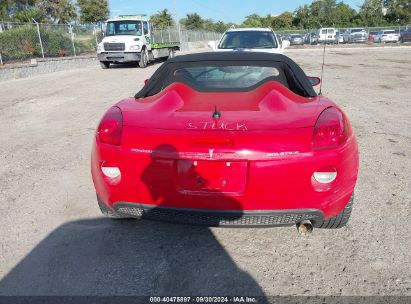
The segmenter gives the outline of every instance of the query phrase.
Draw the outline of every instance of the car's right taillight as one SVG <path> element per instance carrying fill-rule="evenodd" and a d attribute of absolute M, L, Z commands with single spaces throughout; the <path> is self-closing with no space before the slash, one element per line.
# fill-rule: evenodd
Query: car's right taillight
<path fill-rule="evenodd" d="M 317 120 L 314 128 L 313 139 L 313 149 L 317 150 L 322 149 L 333 148 L 337 147 L 347 140 L 348 134 L 347 125 L 344 116 L 342 112 L 336 108 L 331 107 L 324 110 L 320 115 Z"/>
<path fill-rule="evenodd" d="M 123 119 L 121 110 L 117 107 L 111 107 L 106 113 L 102 119 L 98 127 L 96 136 L 98 140 L 104 143 L 115 145 L 120 145 L 121 141 L 122 130 L 123 124 Z"/>

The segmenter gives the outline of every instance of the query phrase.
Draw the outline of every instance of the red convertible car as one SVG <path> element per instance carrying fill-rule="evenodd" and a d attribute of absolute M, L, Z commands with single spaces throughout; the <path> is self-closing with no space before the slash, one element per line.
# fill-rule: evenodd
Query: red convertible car
<path fill-rule="evenodd" d="M 308 223 L 311 227 L 338 228 L 346 224 L 350 216 L 358 170 L 358 152 L 356 140 L 347 117 L 334 102 L 317 94 L 312 87 L 320 81 L 315 77 L 307 77 L 299 66 L 286 56 L 276 54 L 245 52 L 212 52 L 179 56 L 164 62 L 134 97 L 122 100 L 108 110 L 99 124 L 92 149 L 91 169 L 99 206 L 104 215 L 115 218 L 143 218 L 181 223 L 214 226 L 275 226 Z"/>

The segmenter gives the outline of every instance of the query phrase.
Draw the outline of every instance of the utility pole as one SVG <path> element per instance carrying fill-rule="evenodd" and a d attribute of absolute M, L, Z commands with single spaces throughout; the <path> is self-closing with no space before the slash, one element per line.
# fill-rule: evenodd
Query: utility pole
<path fill-rule="evenodd" d="M 178 37 L 180 45 L 180 48 L 182 43 L 181 38 L 181 32 L 180 23 L 178 18 L 177 9 L 177 1 L 175 0 L 173 0 L 173 6 L 174 16 L 176 24 L 176 28 L 178 33 Z"/>

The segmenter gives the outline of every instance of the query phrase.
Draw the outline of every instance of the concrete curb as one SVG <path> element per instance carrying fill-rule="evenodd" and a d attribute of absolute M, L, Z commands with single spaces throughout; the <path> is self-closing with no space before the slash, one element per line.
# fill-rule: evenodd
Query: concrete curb
<path fill-rule="evenodd" d="M 66 70 L 83 67 L 95 64 L 97 60 L 96 55 L 90 55 L 88 56 L 84 56 L 61 58 L 39 59 L 32 59 L 29 64 L 21 64 L 9 65 L 0 68 L 0 81 L 5 81 L 13 79 L 25 78 L 48 73 Z"/>

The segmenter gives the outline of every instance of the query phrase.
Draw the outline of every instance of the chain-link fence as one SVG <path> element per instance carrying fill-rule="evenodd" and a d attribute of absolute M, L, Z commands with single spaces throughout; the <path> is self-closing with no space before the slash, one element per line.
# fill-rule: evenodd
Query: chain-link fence
<path fill-rule="evenodd" d="M 97 46 L 103 37 L 103 28 L 93 24 L 85 25 L 62 25 L 30 23 L 22 23 L 0 22 L 0 64 L 11 63 L 27 62 L 35 58 L 72 57 L 83 55 L 92 55 L 96 53 Z M 153 29 L 153 40 L 155 43 L 174 42 L 180 42 L 183 47 L 190 42 L 214 40 L 220 38 L 221 34 L 212 32 L 198 31 L 188 30 L 177 26 L 164 29 Z"/>
<path fill-rule="evenodd" d="M 0 54 L 2 63 L 23 62 L 35 58 L 44 58 L 61 57 L 85 55 L 95 53 L 96 49 L 96 45 L 99 39 L 98 28 L 92 25 L 59 25 L 27 23 L 26 24 L 6 22 L 0 22 Z"/>
<path fill-rule="evenodd" d="M 83 25 L 58 25 L 31 23 L 22 23 L 0 22 L 0 64 L 19 62 L 26 62 L 36 58 L 70 57 L 84 55 L 95 55 L 98 43 L 103 39 L 103 29 L 93 24 Z M 181 26 L 176 26 L 163 29 L 153 29 L 153 42 L 157 43 L 172 42 L 180 42 L 182 48 L 186 49 L 191 42 L 203 42 L 220 39 L 222 34 L 208 31 L 198 31 L 185 29 Z M 277 30 L 276 33 L 282 39 L 289 39 L 290 35 L 302 35 L 304 38 L 304 44 L 318 44 L 318 29 L 311 29 L 299 30 L 291 29 L 289 30 Z M 400 34 L 406 28 L 401 26 L 391 27 L 366 27 L 364 29 L 367 34 L 367 42 L 372 43 L 372 36 L 381 30 L 392 29 Z M 341 38 L 348 28 L 336 28 L 335 40 L 330 41 L 334 43 L 347 43 Z"/>
<path fill-rule="evenodd" d="M 222 34 L 222 33 L 213 32 L 207 31 L 199 31 L 184 29 L 184 27 L 181 31 L 181 41 L 184 42 L 189 42 L 206 41 L 217 40 L 221 38 Z"/>
<path fill-rule="evenodd" d="M 194 42 L 215 40 L 220 39 L 222 33 L 213 32 L 209 31 L 198 31 L 185 29 L 183 26 L 172 26 L 174 27 L 169 27 L 161 29 L 153 29 L 153 42 L 155 43 L 176 42 L 180 42 L 182 46 L 190 42 Z"/>

